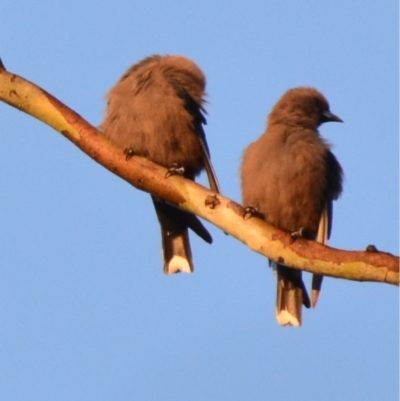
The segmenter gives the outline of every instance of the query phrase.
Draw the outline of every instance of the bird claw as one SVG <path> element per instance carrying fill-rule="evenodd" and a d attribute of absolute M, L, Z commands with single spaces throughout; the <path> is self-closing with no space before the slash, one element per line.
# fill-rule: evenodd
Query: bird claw
<path fill-rule="evenodd" d="M 290 234 L 291 238 L 290 243 L 291 245 L 297 238 L 301 238 L 303 237 L 304 229 L 302 226 L 298 231 L 291 232 Z"/>
<path fill-rule="evenodd" d="M 185 172 L 185 168 L 182 166 L 180 166 L 176 163 L 174 163 L 168 170 L 165 176 L 165 178 L 168 178 L 175 175 L 183 176 Z"/>
<path fill-rule="evenodd" d="M 264 215 L 259 211 L 257 207 L 249 206 L 247 206 L 244 211 L 243 218 L 245 220 L 247 220 L 253 217 L 257 217 L 263 219 L 264 217 Z"/>
<path fill-rule="evenodd" d="M 131 148 L 127 148 L 125 149 L 124 150 L 124 155 L 126 156 L 126 160 L 128 160 L 134 156 L 134 150 Z"/>

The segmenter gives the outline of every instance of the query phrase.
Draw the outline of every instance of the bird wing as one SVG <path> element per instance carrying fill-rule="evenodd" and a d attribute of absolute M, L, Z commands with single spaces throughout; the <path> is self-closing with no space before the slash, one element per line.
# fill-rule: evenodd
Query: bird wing
<path fill-rule="evenodd" d="M 326 201 L 322 211 L 317 232 L 316 241 L 326 245 L 331 234 L 333 217 L 333 200 L 337 199 L 342 191 L 342 187 L 343 171 L 339 163 L 333 153 L 329 149 L 326 156 L 326 178 L 327 182 L 326 195 Z M 312 280 L 312 289 L 311 300 L 312 308 L 316 306 L 321 289 L 323 278 L 321 275 L 314 274 Z"/>
<path fill-rule="evenodd" d="M 214 168 L 213 167 L 210 158 L 210 154 L 203 126 L 203 124 L 206 124 L 205 111 L 201 104 L 198 103 L 181 84 L 171 77 L 167 77 L 167 78 L 177 94 L 184 102 L 185 108 L 192 116 L 194 120 L 195 128 L 196 133 L 200 141 L 203 161 L 209 183 L 211 189 L 217 193 L 221 192 Z"/>
<path fill-rule="evenodd" d="M 203 160 L 209 183 L 211 190 L 212 190 L 217 193 L 221 193 L 219 184 L 217 179 L 216 174 L 211 162 L 203 128 L 201 124 L 197 127 L 199 128 L 195 131 L 202 131 L 203 134 L 199 136 L 203 152 Z"/>
<path fill-rule="evenodd" d="M 326 245 L 330 236 L 331 229 L 332 213 L 332 201 L 328 201 L 325 206 L 321 214 L 316 239 L 316 241 L 321 243 Z"/>

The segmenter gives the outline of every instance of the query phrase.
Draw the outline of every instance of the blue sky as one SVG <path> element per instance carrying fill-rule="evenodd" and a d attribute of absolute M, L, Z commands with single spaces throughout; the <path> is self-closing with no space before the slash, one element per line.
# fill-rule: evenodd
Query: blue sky
<path fill-rule="evenodd" d="M 211 226 L 214 243 L 211 247 L 192 235 L 195 274 L 166 277 L 162 272 L 159 229 L 150 199 L 88 158 L 54 130 L 4 104 L 0 104 L 2 150 L 0 177 L 0 400 L 281 400 L 398 400 L 399 290 L 394 286 L 326 279 L 318 309 L 304 312 L 302 329 L 280 328 L 274 318 L 275 278 L 264 259 Z M 104 95 L 132 63 L 154 53 L 183 54 L 193 59 L 207 75 L 208 121 L 206 132 L 214 164 L 224 195 L 240 201 L 239 166 L 243 149 L 263 132 L 268 111 L 288 87 L 313 85 L 326 95 L 333 111 L 343 119 L 345 124 L 325 124 L 320 131 L 330 142 L 346 173 L 344 194 L 336 204 L 331 246 L 352 250 L 363 249 L 369 244 L 398 255 L 399 234 L 398 113 L 398 5 L 396 1 L 339 1 L 276 2 L 268 1 L 230 2 L 136 1 L 104 2 L 28 2 L 4 0 L 1 9 L 0 56 L 9 70 L 39 84 L 97 126 L 105 109 Z"/>

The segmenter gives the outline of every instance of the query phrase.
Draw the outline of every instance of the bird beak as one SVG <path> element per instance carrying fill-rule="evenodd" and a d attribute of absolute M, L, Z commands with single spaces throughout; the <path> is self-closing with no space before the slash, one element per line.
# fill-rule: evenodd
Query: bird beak
<path fill-rule="evenodd" d="M 343 122 L 343 120 L 334 114 L 329 111 L 324 111 L 323 114 L 324 122 Z"/>

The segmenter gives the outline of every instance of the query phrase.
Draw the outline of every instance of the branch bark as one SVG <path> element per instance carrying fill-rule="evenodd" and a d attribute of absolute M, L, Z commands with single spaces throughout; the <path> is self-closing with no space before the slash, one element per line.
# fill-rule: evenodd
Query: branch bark
<path fill-rule="evenodd" d="M 6 71 L 0 59 L 0 100 L 38 119 L 62 134 L 90 157 L 100 164 L 138 189 L 154 194 L 183 209 L 198 215 L 244 243 L 252 250 L 289 266 L 310 272 L 348 280 L 381 282 L 399 285 L 399 258 L 388 253 L 376 251 L 348 251 L 331 248 L 312 241 L 298 239 L 292 243 L 290 235 L 275 228 L 260 219 L 255 218 L 243 220 L 244 209 L 241 205 L 220 195 L 216 196 L 213 192 L 195 183 L 177 176 L 165 178 L 166 169 L 151 162 L 146 159 L 135 156 L 127 160 L 124 154 L 78 114 L 63 104 L 50 94 L 34 84 L 15 74 Z"/>

